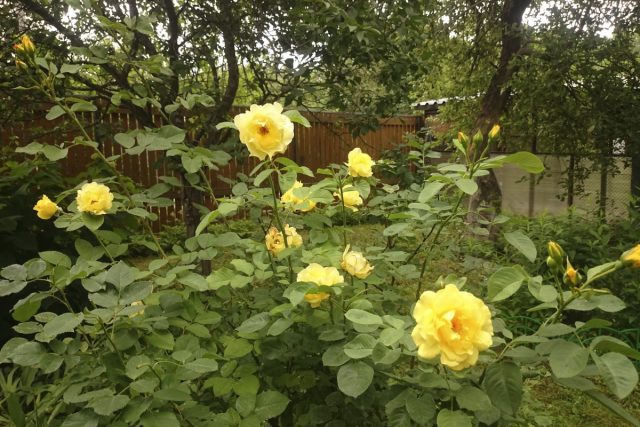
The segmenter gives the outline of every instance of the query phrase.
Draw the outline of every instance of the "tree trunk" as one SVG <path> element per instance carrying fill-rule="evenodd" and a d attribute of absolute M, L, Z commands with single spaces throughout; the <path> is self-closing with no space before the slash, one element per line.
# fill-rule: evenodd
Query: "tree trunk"
<path fill-rule="evenodd" d="M 485 137 L 485 144 L 489 143 L 486 136 L 493 125 L 498 123 L 501 115 L 505 112 L 510 93 L 509 80 L 517 68 L 510 62 L 519 55 L 523 40 L 523 33 L 521 28 L 523 13 L 529 6 L 532 0 L 505 0 L 501 13 L 502 35 L 501 51 L 498 66 L 481 101 L 480 111 L 475 122 L 476 127 Z M 487 205 L 500 212 L 502 195 L 495 173 L 491 169 L 490 174 L 478 179 L 479 190 L 471 199 L 469 205 L 470 214 L 468 218 L 472 223 L 476 223 L 478 218 L 478 209 L 483 205 Z M 482 152 L 482 147 L 477 147 L 478 152 Z M 489 153 L 493 147 L 489 147 Z"/>

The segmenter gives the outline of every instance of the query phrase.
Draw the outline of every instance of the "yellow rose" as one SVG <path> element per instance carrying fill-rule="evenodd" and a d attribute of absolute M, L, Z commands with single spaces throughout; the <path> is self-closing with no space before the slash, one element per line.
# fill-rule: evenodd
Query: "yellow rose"
<path fill-rule="evenodd" d="M 431 359 L 439 355 L 441 363 L 455 370 L 460 370 L 473 365 L 477 362 L 479 352 L 488 348 L 492 343 L 493 330 L 490 311 L 482 300 L 467 292 L 460 291 L 454 284 L 450 284 L 437 292 L 427 291 L 422 294 L 413 311 L 413 316 L 417 323 L 412 332 L 411 336 L 418 348 L 418 356 L 425 359 Z"/>
<path fill-rule="evenodd" d="M 78 211 L 83 212 L 88 212 L 97 215 L 104 215 L 111 208 L 113 199 L 114 197 L 108 186 L 95 182 L 83 184 L 81 189 L 77 191 L 76 204 L 77 202 Z"/>
<path fill-rule="evenodd" d="M 284 250 L 286 247 L 282 234 L 276 227 L 271 227 L 268 231 L 265 237 L 265 244 L 267 248 L 272 254 L 276 255 Z M 296 248 L 301 246 L 303 242 L 302 237 L 297 232 L 295 227 L 290 227 L 287 223 L 285 226 L 285 233 L 287 236 L 287 243 L 288 247 Z"/>
<path fill-rule="evenodd" d="M 262 160 L 267 156 L 271 158 L 278 153 L 284 153 L 294 137 L 294 125 L 288 117 L 282 114 L 283 109 L 282 105 L 276 102 L 272 104 L 270 103 L 261 106 L 255 105 L 251 105 L 250 110 L 235 116 L 234 122 L 239 131 L 239 135 L 241 142 L 247 146 L 250 154 Z"/>
<path fill-rule="evenodd" d="M 316 308 L 320 306 L 322 302 L 323 301 L 329 298 L 330 298 L 330 293 L 321 292 L 319 293 L 315 293 L 307 294 L 304 296 L 305 300 L 309 303 L 312 308 Z"/>
<path fill-rule="evenodd" d="M 37 202 L 33 209 L 37 212 L 37 216 L 42 219 L 47 220 L 54 216 L 58 210 L 58 206 L 45 195 L 43 195 L 41 199 Z"/>
<path fill-rule="evenodd" d="M 293 210 L 298 211 L 307 212 L 315 208 L 316 204 L 315 202 L 306 198 L 301 198 L 297 197 L 294 193 L 294 189 L 303 188 L 303 183 L 297 180 L 281 197 L 281 202 L 288 206 Z"/>
<path fill-rule="evenodd" d="M 347 190 L 347 188 L 354 188 L 350 186 L 345 186 L 342 190 L 342 195 L 344 198 L 344 203 L 345 207 L 349 208 L 354 212 L 358 210 L 357 206 L 363 205 L 363 201 L 358 191 L 354 189 L 352 190 Z M 341 196 L 340 192 L 335 192 L 334 196 L 341 200 Z"/>
<path fill-rule="evenodd" d="M 349 251 L 350 245 L 347 245 L 343 254 L 341 263 L 341 267 L 351 275 L 360 279 L 364 279 L 369 276 L 374 267 L 370 265 L 368 261 L 361 252 Z"/>
<path fill-rule="evenodd" d="M 368 154 L 362 152 L 360 148 L 355 148 L 348 153 L 348 161 L 347 165 L 350 175 L 354 177 L 368 177 L 372 176 L 372 167 L 375 163 Z"/>
<path fill-rule="evenodd" d="M 319 286 L 331 286 L 345 282 L 343 276 L 339 274 L 338 270 L 334 267 L 324 267 L 316 263 L 311 263 L 297 274 L 297 282 L 306 282 L 313 283 Z"/>
<path fill-rule="evenodd" d="M 625 264 L 636 268 L 640 268 L 640 244 L 625 252 L 621 255 L 620 260 Z"/>
<path fill-rule="evenodd" d="M 553 241 L 549 241 L 548 244 L 548 253 L 549 255 L 556 263 L 561 264 L 563 259 L 566 255 L 564 251 L 561 246 L 557 243 Z"/>

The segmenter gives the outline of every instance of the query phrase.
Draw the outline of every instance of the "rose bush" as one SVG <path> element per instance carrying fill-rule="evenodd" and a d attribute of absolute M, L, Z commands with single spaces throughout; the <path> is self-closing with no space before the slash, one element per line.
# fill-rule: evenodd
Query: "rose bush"
<path fill-rule="evenodd" d="M 56 196 L 60 210 L 54 225 L 68 232 L 85 231 L 75 242 L 75 253 L 41 252 L 38 257 L 0 270 L 0 296 L 30 290 L 12 309 L 20 337 L 9 340 L 0 351 L 3 422 L 19 425 L 86 426 L 124 426 L 397 425 L 471 426 L 517 420 L 522 397 L 523 373 L 548 375 L 561 384 L 584 392 L 632 422 L 636 421 L 592 381 L 598 377 L 618 399 L 634 390 L 639 376 L 629 358 L 638 359 L 638 351 L 606 335 L 592 337 L 592 330 L 608 323 L 600 318 L 569 324 L 563 319 L 567 310 L 609 312 L 621 310 L 625 303 L 596 285 L 600 278 L 636 264 L 637 247 L 618 260 L 594 266 L 580 274 L 557 244 L 551 245 L 549 274 L 531 277 L 520 265 L 501 266 L 484 282 L 467 286 L 466 280 L 446 273 L 434 282 L 426 280 L 426 269 L 448 230 L 465 230 L 464 200 L 477 191 L 476 178 L 507 163 L 533 174 L 543 171 L 541 161 L 526 152 L 494 157 L 469 147 L 470 138 L 462 133 L 451 143 L 456 151 L 451 161 L 433 165 L 424 163 L 434 143 L 422 142 L 419 167 L 426 181 L 401 189 L 377 180 L 373 158 L 357 147 L 349 153 L 346 163 L 313 171 L 280 155 L 293 140 L 293 122 L 309 125 L 299 113 L 276 104 L 255 107 L 218 127 L 236 128 L 251 154 L 262 160 L 249 177 L 239 177 L 229 198 L 215 198 L 215 208 L 204 214 L 195 234 L 165 253 L 149 225 L 153 208 L 168 202 L 163 195 L 182 183 L 165 176 L 167 185 L 132 190 L 114 166 L 117 159 L 130 153 L 161 151 L 188 166 L 190 179 L 206 191 L 200 172 L 223 165 L 230 157 L 201 147 L 191 148 L 185 142 L 186 131 L 172 124 L 114 135 L 124 154 L 105 158 L 75 113 L 91 110 L 91 103 L 57 93 L 51 82 L 77 70 L 38 56 L 25 45 L 17 52 L 35 86 L 54 103 L 47 117 L 67 117 L 84 135 L 55 148 L 63 158 L 67 149 L 79 145 L 92 148 L 109 175 L 79 187 Z M 540 304 L 529 309 L 544 312 L 546 320 L 534 334 L 515 335 L 500 317 L 500 304 L 524 286 Z M 384 222 L 381 239 L 356 251 L 346 216 L 365 214 Z M 230 230 L 213 234 L 208 226 L 241 210 L 265 231 L 248 238 Z M 128 246 L 142 243 L 157 253 L 146 265 L 133 266 L 125 256 Z M 521 232 L 512 232 L 506 239 L 531 261 L 539 257 L 529 238 Z M 104 218 L 112 215 L 127 217 L 138 224 L 139 234 L 117 233 Z M 86 304 L 71 304 L 66 292 L 79 286 L 87 292 Z M 20 151 L 37 156 L 45 153 L 43 144 L 23 146 Z M 43 309 L 45 301 L 54 301 L 65 309 L 60 315 Z M 214 270 L 204 275 L 199 269 L 202 262 L 214 260 Z M 296 185 L 302 175 L 314 182 L 307 186 Z M 499 138 L 497 127 L 486 138 Z M 309 203 L 303 210 L 298 199 Z"/>

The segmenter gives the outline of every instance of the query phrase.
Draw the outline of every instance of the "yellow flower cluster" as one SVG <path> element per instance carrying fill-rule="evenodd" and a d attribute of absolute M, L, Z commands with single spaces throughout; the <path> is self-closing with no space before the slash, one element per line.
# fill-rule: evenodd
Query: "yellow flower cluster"
<path fill-rule="evenodd" d="M 303 242 L 302 237 L 297 233 L 296 228 L 292 227 L 285 223 L 285 233 L 287 237 L 286 245 L 282 233 L 275 227 L 270 227 L 265 237 L 265 244 L 268 250 L 274 255 L 276 255 L 283 251 L 287 246 L 290 247 L 296 248 L 301 246 Z"/>
<path fill-rule="evenodd" d="M 482 300 L 467 292 L 461 291 L 453 284 L 449 284 L 437 292 L 427 291 L 422 294 L 413 311 L 413 316 L 417 323 L 412 332 L 411 336 L 418 348 L 418 355 L 425 359 L 432 359 L 439 355 L 441 363 L 455 370 L 461 370 L 477 363 L 479 353 L 492 345 L 493 330 L 490 311 Z"/>
<path fill-rule="evenodd" d="M 269 103 L 260 106 L 256 105 L 251 105 L 250 110 L 244 113 L 236 115 L 234 119 L 234 123 L 239 131 L 240 141 L 246 145 L 251 155 L 263 160 L 268 156 L 271 160 L 277 153 L 284 153 L 294 137 L 294 126 L 290 119 L 286 115 L 282 114 L 283 109 L 282 105 L 277 102 L 273 104 Z"/>

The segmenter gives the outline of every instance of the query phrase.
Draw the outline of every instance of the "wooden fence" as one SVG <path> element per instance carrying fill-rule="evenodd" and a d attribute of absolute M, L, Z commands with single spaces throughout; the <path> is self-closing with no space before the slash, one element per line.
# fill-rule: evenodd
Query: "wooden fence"
<path fill-rule="evenodd" d="M 354 138 L 351 133 L 348 124 L 355 117 L 349 113 L 302 111 L 303 115 L 312 123 L 310 129 L 295 124 L 295 136 L 285 155 L 299 164 L 314 170 L 332 163 L 345 163 L 348 152 L 357 145 L 376 159 L 383 151 L 398 145 L 406 133 L 415 132 L 423 126 L 423 117 L 410 115 L 379 119 L 380 128 Z M 32 141 L 54 144 L 71 140 L 79 134 L 74 130 L 66 130 L 59 127 L 62 119 L 47 121 L 40 112 L 30 120 L 3 127 L 0 131 L 2 145 L 14 139 L 22 146 Z M 83 113 L 83 118 L 91 130 L 91 137 L 100 144 L 100 148 L 106 157 L 124 154 L 123 147 L 113 141 L 113 137 L 116 133 L 139 128 L 137 121 L 126 111 L 106 113 Z M 158 183 L 161 176 L 174 176 L 173 172 L 168 170 L 162 160 L 162 152 L 145 152 L 138 155 L 124 155 L 117 162 L 117 168 L 138 184 L 146 188 Z M 219 171 L 209 171 L 209 179 L 216 196 L 230 195 L 230 186 L 216 177 L 236 178 L 237 173 L 248 174 L 258 162 L 254 157 L 235 159 Z M 74 176 L 84 172 L 91 159 L 91 150 L 86 147 L 77 146 L 70 149 L 67 159 L 60 160 L 65 174 Z M 154 227 L 173 223 L 181 217 L 182 202 L 179 194 L 169 196 L 173 199 L 173 205 L 166 208 L 154 209 L 159 218 Z M 244 111 L 246 107 L 234 107 L 232 115 Z M 156 120 L 159 125 L 162 119 L 158 116 Z"/>

